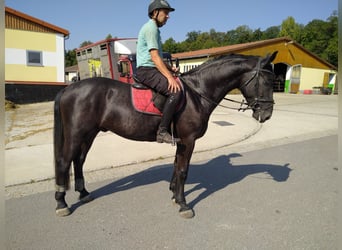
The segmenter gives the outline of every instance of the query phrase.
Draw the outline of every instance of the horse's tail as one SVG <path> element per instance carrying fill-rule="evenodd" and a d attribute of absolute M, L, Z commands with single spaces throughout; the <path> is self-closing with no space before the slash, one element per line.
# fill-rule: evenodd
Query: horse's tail
<path fill-rule="evenodd" d="M 53 132 L 54 154 L 54 161 L 55 171 L 56 185 L 59 185 L 58 180 L 63 177 L 60 176 L 61 171 L 60 166 L 61 168 L 61 162 L 63 154 L 64 135 L 63 130 L 63 123 L 61 115 L 60 104 L 61 98 L 64 92 L 64 89 L 58 93 L 55 98 L 54 105 L 54 128 Z M 65 183 L 67 183 L 65 188 L 68 189 L 69 183 L 69 178 L 67 179 Z"/>

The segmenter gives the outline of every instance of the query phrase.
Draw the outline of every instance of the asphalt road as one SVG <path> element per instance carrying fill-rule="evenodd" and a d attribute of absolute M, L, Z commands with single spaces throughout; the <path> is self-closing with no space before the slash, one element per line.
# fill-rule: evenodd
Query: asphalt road
<path fill-rule="evenodd" d="M 67 200 L 73 211 L 70 216 L 62 218 L 55 216 L 54 192 L 50 191 L 17 198 L 11 198 L 6 201 L 6 213 L 7 249 L 173 249 L 337 249 L 337 134 L 318 138 L 248 151 L 226 147 L 209 153 L 200 161 L 192 161 L 186 188 L 187 200 L 195 211 L 195 217 L 191 219 L 183 219 L 178 214 L 178 207 L 173 205 L 170 200 L 171 194 L 168 190 L 168 184 L 171 174 L 171 165 L 149 162 L 150 168 L 141 170 L 130 175 L 94 182 L 88 185 L 95 198 L 91 203 L 81 204 L 77 202 L 77 194 L 72 191 L 68 192 Z"/>

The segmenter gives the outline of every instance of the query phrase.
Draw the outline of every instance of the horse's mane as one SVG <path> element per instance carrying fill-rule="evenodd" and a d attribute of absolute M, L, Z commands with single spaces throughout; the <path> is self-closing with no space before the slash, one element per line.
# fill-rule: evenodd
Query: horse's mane
<path fill-rule="evenodd" d="M 247 60 L 252 58 L 256 58 L 256 56 L 249 55 L 235 54 L 229 54 L 225 55 L 221 55 L 208 60 L 197 67 L 192 69 L 189 71 L 182 74 L 182 76 L 195 73 L 195 72 L 199 72 L 209 66 L 211 67 L 215 67 L 217 65 L 221 65 L 225 63 L 229 63 L 239 65 L 241 66 L 242 63 L 247 61 Z"/>

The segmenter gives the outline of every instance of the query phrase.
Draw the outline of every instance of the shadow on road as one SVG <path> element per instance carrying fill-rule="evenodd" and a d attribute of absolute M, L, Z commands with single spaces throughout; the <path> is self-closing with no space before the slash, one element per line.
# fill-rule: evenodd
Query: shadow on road
<path fill-rule="evenodd" d="M 189 202 L 190 207 L 194 207 L 201 201 L 205 199 L 209 196 L 231 184 L 239 182 L 247 176 L 262 173 L 266 174 L 265 179 L 270 179 L 271 177 L 274 181 L 281 182 L 286 181 L 289 177 L 291 170 L 288 163 L 283 165 L 261 164 L 235 165 L 231 164 L 231 159 L 235 157 L 243 157 L 239 154 L 231 154 L 227 156 L 223 155 L 215 158 L 207 163 L 199 165 L 191 165 L 189 170 L 188 179 L 186 183 L 196 185 L 185 192 L 186 196 L 195 191 L 204 189 L 195 199 Z M 153 167 L 149 169 L 126 177 L 115 181 L 92 192 L 93 198 L 98 198 L 118 192 L 127 190 L 146 185 L 157 183 L 163 181 L 169 182 L 171 178 L 173 167 L 171 164 Z M 71 210 L 74 211 L 83 204 L 79 202 L 71 206 Z"/>

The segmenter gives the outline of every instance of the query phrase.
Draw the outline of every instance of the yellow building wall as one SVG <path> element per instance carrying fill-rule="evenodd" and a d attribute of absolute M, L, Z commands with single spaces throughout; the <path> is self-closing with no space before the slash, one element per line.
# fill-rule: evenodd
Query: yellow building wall
<path fill-rule="evenodd" d="M 56 67 L 46 67 L 19 65 L 12 64 L 8 64 L 6 65 L 5 66 L 5 77 L 6 81 L 10 81 L 39 82 L 56 82 L 57 76 L 57 72 Z"/>
<path fill-rule="evenodd" d="M 318 69 L 308 68 L 302 68 L 300 83 L 300 90 L 312 90 L 314 86 L 315 87 L 323 87 L 324 75 L 325 73 L 329 73 L 336 74 L 336 72 L 334 71 Z"/>
<path fill-rule="evenodd" d="M 5 44 L 6 56 L 12 57 L 11 59 L 5 60 L 5 80 L 11 82 L 19 81 L 28 82 L 59 82 L 64 81 L 64 72 L 60 73 L 64 70 L 64 51 L 60 51 L 61 44 L 57 44 L 57 42 L 61 41 L 63 46 L 64 41 L 52 33 L 44 33 L 9 29 L 5 29 Z M 26 64 L 26 50 L 41 51 L 43 55 L 43 66 L 31 66 Z M 6 63 L 7 60 L 10 63 Z"/>
<path fill-rule="evenodd" d="M 43 33 L 28 31 L 17 30 L 9 29 L 5 29 L 5 48 L 14 48 L 18 49 L 46 51 L 56 51 L 56 35 L 52 33 Z"/>

